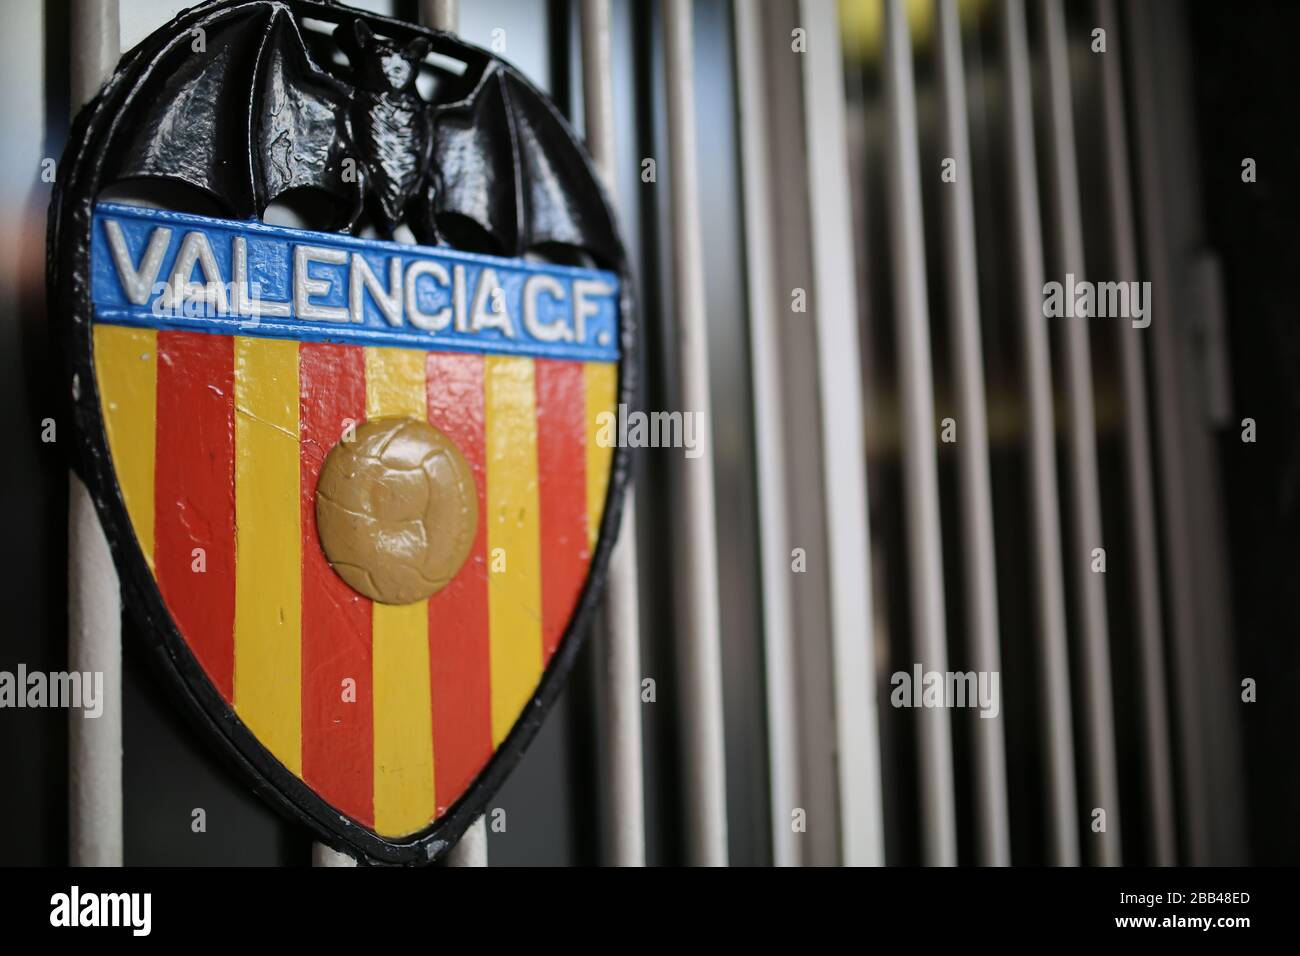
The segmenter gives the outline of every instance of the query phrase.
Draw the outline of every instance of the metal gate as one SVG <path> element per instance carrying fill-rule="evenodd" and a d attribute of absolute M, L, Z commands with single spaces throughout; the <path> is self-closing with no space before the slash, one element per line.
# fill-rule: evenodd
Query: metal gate
<path fill-rule="evenodd" d="M 505 855 L 537 862 L 1001 865 L 1238 862 L 1242 804 L 1228 701 L 1229 617 L 1223 578 L 1223 519 L 1211 434 L 1228 413 L 1215 261 L 1198 248 L 1181 5 L 1051 0 L 715 0 L 492 2 L 375 0 L 361 5 L 455 31 L 499 51 L 547 89 L 580 130 L 620 210 L 643 313 L 644 407 L 699 414 L 702 455 L 643 449 L 594 641 L 515 788 L 544 790 L 536 827 Z M 70 852 L 73 863 L 118 865 L 131 857 L 124 804 L 123 662 L 116 579 L 88 493 L 70 477 L 69 667 L 106 673 L 109 697 L 102 720 L 69 722 Z M 66 49 L 71 110 L 91 96 L 124 51 L 183 5 L 162 0 L 72 0 L 64 21 L 56 8 L 13 25 L 46 50 L 49 75 Z M 1150 282 L 1145 317 L 1044 318 L 1046 285 L 1069 282 Z M 998 710 L 912 704 L 898 688 L 927 673 L 997 675 Z M 451 862 L 486 866 L 501 838 L 489 813 L 462 841 Z M 564 850 L 539 837 L 547 813 L 565 820 Z M 352 862 L 318 845 L 317 865 Z"/>

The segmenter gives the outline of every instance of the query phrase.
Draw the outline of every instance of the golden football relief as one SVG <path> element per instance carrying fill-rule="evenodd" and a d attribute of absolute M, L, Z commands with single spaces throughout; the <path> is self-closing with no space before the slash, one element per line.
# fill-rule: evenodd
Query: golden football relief
<path fill-rule="evenodd" d="M 426 422 L 405 418 L 380 418 L 364 423 L 331 450 L 322 466 L 316 494 L 316 513 L 321 544 L 333 569 L 355 590 L 380 603 L 397 605 L 413 603 L 428 597 L 445 587 L 466 561 L 473 544 L 478 516 L 477 496 L 473 472 L 456 446 L 446 435 Z"/>

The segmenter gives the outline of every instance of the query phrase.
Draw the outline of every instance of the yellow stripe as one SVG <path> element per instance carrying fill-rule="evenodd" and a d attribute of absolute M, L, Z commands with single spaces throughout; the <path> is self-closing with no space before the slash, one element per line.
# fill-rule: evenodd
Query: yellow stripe
<path fill-rule="evenodd" d="M 425 353 L 419 350 L 395 348 L 365 348 L 366 400 L 368 418 L 406 416 L 422 421 L 427 420 L 427 401 L 425 387 Z"/>
<path fill-rule="evenodd" d="M 428 631 L 428 600 L 400 606 L 372 604 L 372 645 L 375 830 L 383 836 L 402 836 L 424 828 L 434 817 L 434 760 L 432 736 Z M 365 348 L 368 418 L 404 416 L 426 421 L 425 352 L 407 349 Z"/>
<path fill-rule="evenodd" d="M 157 372 L 156 331 L 98 324 L 94 328 L 94 351 L 97 379 L 110 452 L 127 511 L 143 554 L 152 571 L 154 560 L 154 490 Z"/>
<path fill-rule="evenodd" d="M 297 342 L 235 337 L 234 348 L 236 546 L 234 698 L 235 711 L 276 758 L 295 774 L 301 774 L 301 594 L 300 473 L 298 348 Z"/>
<path fill-rule="evenodd" d="M 542 669 L 540 552 L 534 367 L 532 359 L 490 356 L 484 362 L 487 483 L 487 535 L 488 539 L 491 711 L 494 747 L 502 742 L 537 686 Z"/>
<path fill-rule="evenodd" d="M 605 504 L 614 447 L 614 441 L 607 441 L 608 447 L 602 447 L 597 435 L 603 430 L 607 439 L 617 436 L 617 425 L 603 429 L 598 417 L 603 412 L 616 413 L 618 366 L 613 363 L 588 362 L 584 366 L 587 427 L 588 431 L 586 472 L 587 494 L 587 521 L 589 550 L 594 554 Z"/>

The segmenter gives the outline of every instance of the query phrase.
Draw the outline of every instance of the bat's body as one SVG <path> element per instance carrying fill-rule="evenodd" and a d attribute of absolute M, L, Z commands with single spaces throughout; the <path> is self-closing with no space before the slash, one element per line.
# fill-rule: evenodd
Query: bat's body
<path fill-rule="evenodd" d="M 419 64 L 429 52 L 428 41 L 417 40 L 403 48 L 375 36 L 363 20 L 354 21 L 352 55 L 357 86 L 351 109 L 352 131 L 364 161 L 367 178 L 364 190 L 379 231 L 389 236 L 405 217 L 424 241 L 435 241 L 427 216 L 407 215 L 408 206 L 422 191 L 428 170 L 432 137 L 431 110 L 414 88 Z"/>
<path fill-rule="evenodd" d="M 360 145 L 371 157 L 366 165 L 369 176 L 369 192 L 385 233 L 390 233 L 403 217 L 406 207 L 421 185 L 424 159 L 427 155 L 430 138 L 424 104 L 414 105 L 408 99 L 382 94 L 362 94 L 358 99 L 353 118 L 354 131 Z"/>

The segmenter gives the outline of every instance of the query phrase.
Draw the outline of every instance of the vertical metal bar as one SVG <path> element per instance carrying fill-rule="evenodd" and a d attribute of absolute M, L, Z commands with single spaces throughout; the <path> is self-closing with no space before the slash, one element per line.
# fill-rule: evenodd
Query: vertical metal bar
<path fill-rule="evenodd" d="M 884 0 L 884 87 L 889 128 L 886 138 L 886 172 L 895 302 L 894 312 L 900 382 L 900 423 L 914 657 L 924 671 L 948 672 L 929 326 L 911 39 L 902 0 Z M 956 865 L 957 850 L 950 716 L 946 707 L 916 712 L 921 783 L 923 857 L 928 865 Z"/>
<path fill-rule="evenodd" d="M 446 865 L 454 867 L 486 867 L 488 863 L 487 831 L 485 817 L 480 816 L 466 830 L 459 841 L 446 855 Z"/>
<path fill-rule="evenodd" d="M 449 866 L 482 867 L 488 866 L 487 837 L 485 820 L 481 815 L 465 832 L 458 843 L 447 855 L 446 861 Z M 455 33 L 459 23 L 459 0 L 420 0 L 420 16 L 423 23 L 433 28 Z"/>
<path fill-rule="evenodd" d="M 1060 865 L 1077 865 L 1079 858 L 1077 809 L 1064 591 L 1050 363 L 1042 300 L 1044 272 L 1035 155 L 1028 47 L 1023 0 L 1003 0 L 1002 37 L 1009 100 L 1010 174 L 1023 366 L 1028 424 L 1028 453 L 1040 675 L 1039 694 L 1044 713 L 1041 725 L 1047 782 L 1050 861 Z"/>
<path fill-rule="evenodd" d="M 1148 849 L 1153 863 L 1164 866 L 1176 863 L 1171 766 L 1155 516 L 1143 335 L 1146 331 L 1122 322 L 1117 328 L 1122 375 L 1128 515 L 1136 574 L 1135 608 L 1143 691 L 1143 764 L 1146 780 Z M 1111 244 L 1118 281 L 1137 281 L 1138 265 L 1123 86 L 1120 68 L 1120 30 L 1114 0 L 1096 0 L 1097 22 L 1107 35 L 1108 51 L 1101 59 L 1102 99 L 1106 161 L 1106 184 Z"/>
<path fill-rule="evenodd" d="M 942 187 L 943 239 L 949 297 L 948 308 L 960 421 L 957 443 L 967 619 L 966 623 L 969 658 L 978 671 L 995 674 L 1001 671 L 993 521 L 983 358 L 981 342 L 971 164 L 959 12 L 956 0 L 936 0 L 940 105 L 945 155 L 955 160 L 956 180 Z M 976 860 L 983 865 L 1005 866 L 1010 864 L 1010 846 L 1004 726 L 1001 709 L 996 716 L 974 720 L 975 750 Z"/>
<path fill-rule="evenodd" d="M 812 299 L 816 321 L 829 585 L 831 610 L 837 757 L 842 860 L 847 865 L 878 865 L 885 862 L 870 588 L 866 464 L 861 396 L 863 386 L 859 352 L 851 218 L 841 42 L 835 0 L 803 0 L 800 7 L 809 53 L 802 57 L 809 210 L 814 253 Z"/>
<path fill-rule="evenodd" d="M 79 673 L 103 673 L 104 707 L 99 719 L 87 719 L 80 709 L 69 712 L 69 793 L 70 863 L 76 866 L 122 866 L 123 858 L 121 638 L 121 604 L 118 580 L 106 539 L 87 488 L 75 473 L 69 472 L 69 670 Z"/>
<path fill-rule="evenodd" d="M 775 302 L 780 294 L 774 283 L 776 264 L 771 205 L 768 128 L 764 90 L 762 15 L 754 4 L 738 3 L 733 8 L 736 44 L 749 332 L 752 370 L 757 477 L 768 746 L 771 833 L 774 865 L 789 866 L 800 863 L 799 849 L 790 816 L 797 804 L 798 738 L 790 581 L 786 464 L 788 450 L 782 408 L 783 389 Z"/>
<path fill-rule="evenodd" d="M 846 637 L 860 642 L 865 651 L 843 668 L 837 668 L 831 598 L 834 573 L 844 572 L 836 587 L 863 587 L 869 577 L 858 568 L 840 568 L 829 560 L 833 521 L 828 520 L 823 447 L 823 420 L 812 213 L 808 187 L 811 158 L 806 136 L 804 56 L 791 55 L 791 29 L 806 26 L 799 0 L 771 0 L 763 5 L 733 4 L 733 10 L 756 25 L 759 43 L 756 62 L 761 83 L 755 91 L 767 131 L 758 158 L 766 166 L 770 184 L 762 199 L 771 221 L 772 258 L 767 282 L 773 311 L 773 354 L 779 356 L 776 383 L 759 371 L 762 360 L 750 362 L 756 389 L 765 381 L 771 386 L 766 399 L 778 397 L 783 440 L 766 442 L 760 426 L 755 439 L 779 450 L 787 481 L 785 501 L 787 579 L 791 639 L 798 634 L 797 652 L 788 657 L 795 713 L 785 722 L 773 714 L 769 722 L 769 748 L 793 748 L 795 803 L 783 806 L 780 786 L 770 791 L 775 824 L 797 842 L 797 860 L 804 865 L 833 865 L 845 858 L 841 817 L 862 819 L 880 805 L 878 792 L 864 795 L 854 789 L 862 780 L 854 771 L 865 758 L 860 750 L 846 767 L 840 756 L 840 726 L 853 747 L 875 747 L 875 730 L 854 723 L 863 701 L 850 699 L 842 714 L 836 691 L 855 693 L 870 682 L 870 634 L 864 623 Z M 760 196 L 748 169 L 754 152 L 746 146 L 740 156 L 745 203 Z M 743 90 L 738 97 L 742 141 L 748 142 L 755 129 Z M 812 313 L 798 316 L 788 311 L 796 289 L 806 293 Z M 762 256 L 748 256 L 749 282 L 761 276 Z M 777 662 L 764 659 L 768 682 L 780 679 Z M 761 529 L 764 543 L 782 544 L 770 524 Z M 795 836 L 796 808 L 811 825 Z M 794 738 L 786 743 L 770 738 L 784 729 Z M 767 495 L 766 475 L 759 475 L 759 494 Z M 818 107 L 844 109 L 842 99 Z M 746 228 L 759 225 L 745 212 Z M 801 556 L 807 563 L 801 567 L 792 563 Z M 749 45 L 738 33 L 738 44 Z"/>
<path fill-rule="evenodd" d="M 635 491 L 628 487 L 621 526 L 610 559 L 603 619 L 608 633 L 604 666 L 598 677 L 605 686 L 602 766 L 607 768 L 608 804 L 603 815 L 605 830 L 602 841 L 602 851 L 606 865 L 645 866 L 645 840 L 641 706 L 640 688 L 641 672 Z"/>
<path fill-rule="evenodd" d="M 1204 750 L 1205 728 L 1199 696 L 1201 684 L 1196 665 L 1197 629 L 1191 491 L 1184 469 L 1188 458 L 1182 420 L 1182 392 L 1178 378 L 1175 300 L 1169 258 L 1169 240 L 1161 191 L 1164 177 L 1158 139 L 1154 66 L 1146 52 L 1129 56 L 1136 122 L 1134 126 L 1144 260 L 1152 281 L 1152 363 L 1155 392 L 1156 436 L 1162 476 L 1161 501 L 1171 630 L 1171 650 L 1177 686 L 1180 770 L 1183 811 L 1186 815 L 1186 863 L 1203 866 L 1210 861 L 1211 821 L 1206 797 L 1207 759 Z M 1154 50 L 1157 44 L 1148 6 L 1137 3 L 1126 10 L 1126 22 L 1135 49 Z"/>
<path fill-rule="evenodd" d="M 120 28 L 118 0 L 72 0 L 70 11 L 71 30 L 70 93 L 74 112 L 93 97 L 116 65 L 120 55 Z"/>
<path fill-rule="evenodd" d="M 419 0 L 419 13 L 421 21 L 426 25 L 435 29 L 451 32 L 457 31 L 459 20 L 459 0 Z"/>
<path fill-rule="evenodd" d="M 348 854 L 335 850 L 324 844 L 315 841 L 312 846 L 312 867 L 344 868 L 357 866 L 356 860 Z"/>
<path fill-rule="evenodd" d="M 640 696 L 640 638 L 635 494 L 629 487 L 617 539 L 610 560 L 603 620 L 607 631 L 604 665 L 599 677 L 606 687 L 600 698 L 605 706 L 602 764 L 607 773 L 608 803 L 602 816 L 605 832 L 601 844 L 606 864 L 637 867 L 645 864 L 644 809 Z M 616 155 L 611 54 L 611 17 L 609 0 L 583 0 L 580 12 L 586 137 L 589 151 L 612 202 L 617 206 L 615 164 Z"/>
<path fill-rule="evenodd" d="M 1103 809 L 1106 829 L 1089 839 L 1089 860 L 1100 865 L 1120 864 L 1120 822 L 1106 601 L 1103 575 L 1092 570 L 1092 549 L 1103 547 L 1088 321 L 1089 315 L 1061 319 L 1064 375 L 1069 424 L 1067 459 L 1073 493 L 1073 552 L 1067 561 L 1081 623 L 1083 705 L 1087 761 L 1088 814 Z M 1085 273 L 1085 264 L 1065 18 L 1062 0 L 1045 0 L 1040 19 L 1048 109 L 1048 184 L 1055 212 L 1053 233 L 1057 262 L 1066 274 L 1081 280 Z"/>
<path fill-rule="evenodd" d="M 121 608 L 120 587 L 109 547 L 87 488 L 74 472 L 69 472 L 69 666 L 71 671 L 102 672 L 105 702 L 101 717 L 91 720 L 75 709 L 69 713 L 69 831 L 70 863 L 77 866 L 122 866 L 124 856 L 122 770 Z M 70 86 L 74 109 L 92 98 L 118 61 L 120 44 L 117 0 L 75 0 L 71 7 Z"/>
<path fill-rule="evenodd" d="M 714 483 L 706 319 L 696 163 L 694 76 L 693 7 L 691 0 L 665 0 L 663 7 L 665 33 L 673 266 L 677 295 L 673 328 L 680 375 L 681 411 L 698 417 L 703 453 L 694 459 L 683 458 L 678 468 L 680 498 L 678 588 L 682 612 L 678 632 L 678 656 L 683 688 L 687 796 L 686 821 L 688 858 L 692 864 L 725 865 L 728 858 Z"/>

